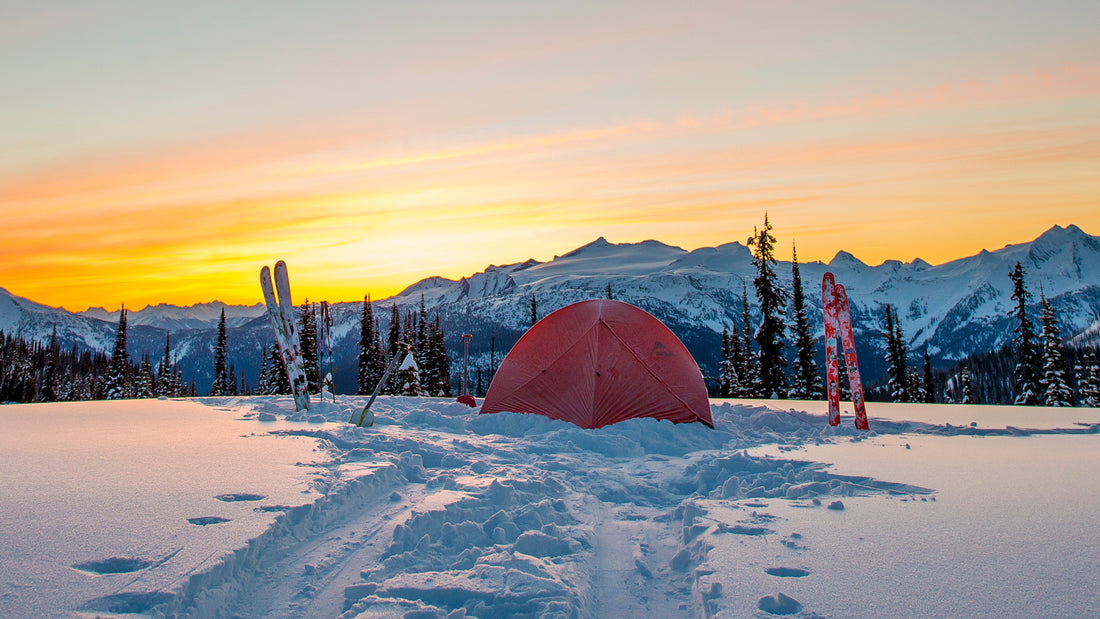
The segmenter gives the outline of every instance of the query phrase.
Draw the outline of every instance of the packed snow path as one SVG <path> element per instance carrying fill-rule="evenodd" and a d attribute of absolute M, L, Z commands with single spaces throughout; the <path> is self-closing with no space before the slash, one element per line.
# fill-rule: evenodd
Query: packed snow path
<path fill-rule="evenodd" d="M 298 617 L 605 617 L 878 616 L 937 615 L 964 606 L 970 615 L 1041 614 L 1054 610 L 1041 597 L 1022 594 L 1028 581 L 1058 571 L 1059 612 L 1084 615 L 1100 606 L 1100 596 L 1087 584 L 1100 568 L 1094 549 L 1100 528 L 1085 516 L 1100 507 L 1097 491 L 1048 483 L 1069 464 L 1095 471 L 1100 411 L 994 410 L 998 422 L 969 423 L 982 408 L 875 406 L 871 433 L 826 426 L 823 403 L 713 402 L 716 429 L 639 419 L 593 431 L 531 415 L 480 415 L 464 405 L 435 399 L 383 398 L 374 405 L 379 419 L 372 429 L 344 423 L 366 398 L 343 397 L 295 414 L 289 398 L 203 398 L 201 410 L 233 422 L 231 431 L 248 440 L 303 442 L 318 449 L 296 473 L 310 488 L 295 501 L 255 492 L 256 484 L 238 484 L 215 502 L 252 515 L 263 534 L 223 541 L 220 552 L 186 540 L 169 544 L 148 531 L 143 547 L 166 549 L 151 556 L 121 553 L 112 535 L 86 543 L 102 545 L 94 565 L 71 563 L 81 587 L 38 614 L 140 613 L 155 616 Z M 1027 473 L 1003 480 L 959 476 L 960 469 L 994 475 L 1006 457 L 1034 447 Z M 20 609 L 29 596 L 8 564 L 0 590 L 0 610 Z M 185 531 L 217 532 L 221 511 L 207 524 L 183 524 Z M 6 529 L 4 542 L 31 543 L 34 537 Z M 0 408 L 0 424 L 11 434 L 10 412 L 34 407 Z M 95 406 L 187 406 L 193 413 L 194 403 L 130 403 Z M 1037 556 L 1011 566 L 1021 543 Z M 1063 562 L 1044 557 L 1053 551 L 1073 560 L 1068 575 Z M 201 479 L 214 473 L 196 460 L 193 477 Z M 91 596 L 97 582 L 110 584 L 110 595 Z M 1029 539 L 1044 524 L 1056 530 L 1040 540 Z M 899 421 L 875 418 L 883 410 Z M 245 463 L 229 473 L 249 474 Z M 990 454 L 976 466 L 969 458 Z M 124 580 L 111 570 L 130 570 Z M 114 492 L 127 493 L 124 479 Z"/>

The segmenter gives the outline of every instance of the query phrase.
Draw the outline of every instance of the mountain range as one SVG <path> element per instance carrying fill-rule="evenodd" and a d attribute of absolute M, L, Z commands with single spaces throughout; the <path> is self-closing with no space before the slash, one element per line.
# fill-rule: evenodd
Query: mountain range
<path fill-rule="evenodd" d="M 391 298 L 374 301 L 375 314 L 385 332 L 393 303 L 404 312 L 418 307 L 422 297 L 431 314 L 438 312 L 446 332 L 453 368 L 461 368 L 461 333 L 473 334 L 471 367 L 488 366 L 491 346 L 497 362 L 530 325 L 531 297 L 536 299 L 539 316 L 573 302 L 606 295 L 635 304 L 664 321 L 689 347 L 708 375 L 716 374 L 722 327 L 740 328 L 743 286 L 748 291 L 750 308 L 756 309 L 752 283 L 755 273 L 749 248 L 738 242 L 688 251 L 653 240 L 621 245 L 602 238 L 546 262 L 532 260 L 489 268 L 458 280 L 436 277 L 425 278 Z M 886 303 L 896 307 L 910 350 L 917 354 L 927 351 L 938 365 L 1000 347 L 1010 340 L 1015 323 L 1009 314 L 1014 305 L 1008 273 L 1017 261 L 1024 266 L 1028 287 L 1038 300 L 1041 290 L 1057 311 L 1063 334 L 1076 345 L 1095 344 L 1100 336 L 1100 239 L 1073 225 L 1052 227 L 1034 240 L 938 265 L 890 260 L 872 267 L 843 250 L 827 263 L 815 261 L 799 265 L 813 326 L 821 332 L 820 283 L 823 273 L 830 270 L 849 292 L 862 369 L 871 382 L 884 374 L 881 333 Z M 230 361 L 254 383 L 263 347 L 272 345 L 273 338 L 263 305 L 235 306 L 215 302 L 186 307 L 159 305 L 128 313 L 129 352 L 136 358 L 147 352 L 156 360 L 163 352 L 166 335 L 170 335 L 173 355 L 202 392 L 212 378 L 212 348 L 221 311 L 226 310 Z M 111 351 L 119 313 L 93 308 L 76 314 L 16 297 L 0 287 L 0 330 L 40 340 L 47 340 L 56 324 L 61 345 Z M 360 302 L 333 304 L 337 391 L 354 392 Z M 792 263 L 781 261 L 775 267 L 782 285 L 790 286 Z"/>

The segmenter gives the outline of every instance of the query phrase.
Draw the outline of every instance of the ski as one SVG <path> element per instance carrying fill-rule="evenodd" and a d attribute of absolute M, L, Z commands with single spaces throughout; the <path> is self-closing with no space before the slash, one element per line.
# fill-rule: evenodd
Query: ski
<path fill-rule="evenodd" d="M 847 293 L 843 285 L 837 284 L 835 290 L 839 335 L 842 343 L 855 412 L 855 427 L 860 430 L 868 430 L 869 426 L 862 389 L 855 347 L 855 342 L 850 313 Z"/>
<path fill-rule="evenodd" d="M 292 389 L 292 393 L 297 411 L 309 409 L 309 401 L 304 372 L 301 365 L 301 356 L 290 296 L 289 285 L 285 262 L 279 261 L 275 268 L 275 282 L 273 283 L 270 269 L 265 265 L 260 271 L 261 284 L 269 316 Z M 287 305 L 291 306 L 289 314 L 286 310 Z"/>
<path fill-rule="evenodd" d="M 837 338 L 838 322 L 834 276 L 831 272 L 826 272 L 823 277 L 822 284 L 822 302 L 823 306 L 825 339 L 827 391 L 829 424 L 835 426 L 840 425 L 839 391 L 838 348 Z"/>

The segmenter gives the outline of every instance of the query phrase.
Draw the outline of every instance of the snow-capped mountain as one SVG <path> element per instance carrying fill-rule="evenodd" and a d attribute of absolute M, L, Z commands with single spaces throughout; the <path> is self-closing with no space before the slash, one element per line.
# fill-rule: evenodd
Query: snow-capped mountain
<path fill-rule="evenodd" d="M 472 333 L 471 367 L 487 366 L 492 345 L 497 363 L 529 326 L 532 296 L 536 299 L 539 317 L 575 301 L 605 296 L 609 285 L 615 298 L 638 305 L 661 319 L 677 333 L 708 372 L 715 371 L 722 327 L 740 328 L 743 286 L 748 291 L 750 308 L 756 308 L 750 250 L 739 242 L 688 251 L 652 240 L 617 245 L 602 238 L 544 263 L 534 260 L 489 268 L 458 280 L 430 276 L 391 298 L 374 301 L 375 315 L 386 330 L 393 303 L 404 312 L 418 307 L 422 297 L 430 313 L 440 315 L 454 360 L 462 349 L 459 334 Z M 820 329 L 820 280 L 830 270 L 849 292 L 862 367 L 870 382 L 883 373 L 880 335 L 886 303 L 896 307 L 913 354 L 927 350 L 934 360 L 943 362 L 998 348 L 1010 339 L 1013 327 L 1010 270 L 1018 260 L 1025 268 L 1027 285 L 1038 303 L 1040 291 L 1053 302 L 1065 336 L 1077 344 L 1094 341 L 1100 306 L 1100 240 L 1073 226 L 1054 226 L 1035 240 L 938 265 L 918 260 L 870 266 L 841 250 L 829 263 L 811 262 L 800 265 L 812 322 Z M 183 308 L 161 304 L 128 314 L 130 352 L 136 359 L 145 352 L 157 359 L 169 334 L 174 354 L 202 391 L 211 374 L 213 342 L 221 309 L 226 309 L 231 361 L 253 381 L 259 365 L 261 348 L 274 342 L 263 306 L 230 306 L 215 302 Z M 45 341 L 56 323 L 61 344 L 110 351 L 119 313 L 93 309 L 76 314 L 26 301 L 0 289 L 0 329 Z M 333 304 L 337 386 L 340 391 L 354 391 L 361 302 Z M 775 268 L 785 286 L 791 282 L 791 263 L 781 261 Z"/>
<path fill-rule="evenodd" d="M 154 327 L 172 332 L 193 329 L 216 328 L 219 322 L 222 309 L 226 314 L 226 323 L 228 328 L 242 326 L 265 314 L 266 308 L 262 302 L 252 306 L 240 306 L 228 305 L 218 301 L 184 307 L 166 304 L 160 304 L 135 311 L 131 310 L 127 312 L 127 325 L 140 325 Z M 79 313 L 92 318 L 117 324 L 120 316 L 119 310 L 109 312 L 102 308 L 89 308 Z"/>

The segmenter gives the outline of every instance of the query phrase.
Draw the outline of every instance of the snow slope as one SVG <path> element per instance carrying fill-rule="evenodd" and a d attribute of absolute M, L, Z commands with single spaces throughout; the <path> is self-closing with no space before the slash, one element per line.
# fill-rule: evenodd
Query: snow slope
<path fill-rule="evenodd" d="M 765 617 L 783 613 L 801 617 L 1020 616 L 1089 616 L 1100 608 L 1097 588 L 1100 493 L 1100 410 L 872 404 L 872 433 L 855 433 L 848 413 L 841 428 L 827 427 L 821 402 L 712 401 L 716 429 L 638 419 L 591 431 L 537 416 L 504 413 L 478 416 L 475 409 L 436 399 L 384 397 L 375 403 L 376 427 L 358 428 L 343 423 L 366 399 L 341 397 L 296 414 L 289 398 L 252 398 L 19 405 L 0 408 L 0 483 L 8 500 L 0 508 L 0 615 L 88 616 L 129 611 L 154 616 L 318 617 Z"/>

